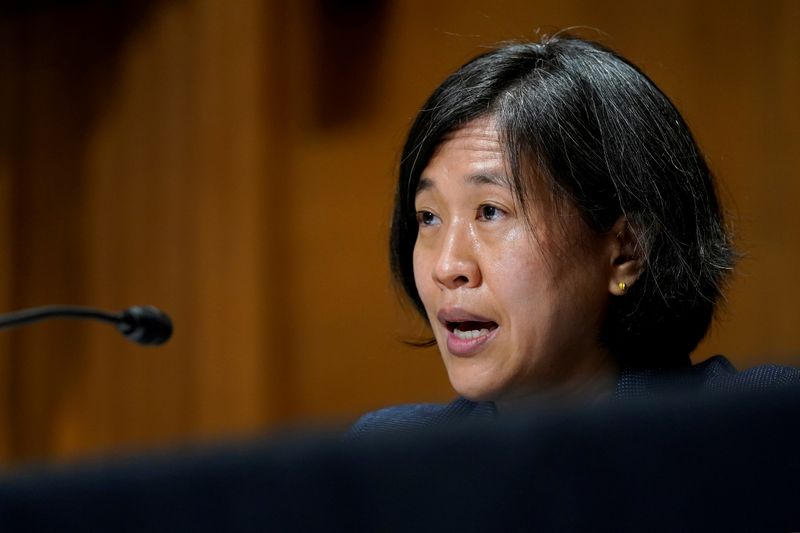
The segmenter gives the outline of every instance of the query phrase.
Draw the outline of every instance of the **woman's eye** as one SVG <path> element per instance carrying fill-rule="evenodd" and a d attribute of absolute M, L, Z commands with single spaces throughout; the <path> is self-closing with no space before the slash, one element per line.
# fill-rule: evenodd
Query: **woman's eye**
<path fill-rule="evenodd" d="M 481 205 L 478 210 L 478 219 L 481 220 L 488 220 L 486 221 L 496 220 L 502 217 L 504 213 L 501 209 L 491 205 Z"/>
<path fill-rule="evenodd" d="M 438 217 L 431 212 L 422 210 L 416 213 L 417 222 L 419 226 L 430 226 L 436 223 Z"/>

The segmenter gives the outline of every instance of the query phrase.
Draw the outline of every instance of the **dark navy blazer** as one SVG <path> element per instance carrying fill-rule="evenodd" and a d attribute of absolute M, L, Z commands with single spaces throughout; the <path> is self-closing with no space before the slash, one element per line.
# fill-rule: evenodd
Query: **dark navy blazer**
<path fill-rule="evenodd" d="M 674 390 L 701 390 L 715 392 L 752 391 L 766 390 L 778 386 L 794 384 L 800 384 L 800 369 L 774 365 L 765 365 L 739 372 L 725 357 L 717 355 L 701 363 L 672 369 L 634 368 L 624 368 L 621 372 L 614 393 L 614 399 L 645 399 Z M 493 402 L 472 402 L 461 397 L 448 404 L 414 404 L 389 407 L 362 416 L 349 430 L 346 438 L 354 438 L 387 431 L 412 430 L 449 423 L 491 420 L 498 414 Z"/>

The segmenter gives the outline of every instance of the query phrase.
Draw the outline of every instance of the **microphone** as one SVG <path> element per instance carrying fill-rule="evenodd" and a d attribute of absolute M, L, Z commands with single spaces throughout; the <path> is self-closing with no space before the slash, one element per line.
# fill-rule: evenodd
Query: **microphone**
<path fill-rule="evenodd" d="M 129 339 L 143 345 L 159 345 L 165 343 L 171 336 L 173 329 L 172 321 L 167 314 L 153 306 L 133 306 L 117 313 L 113 313 L 87 307 L 55 305 L 26 309 L 0 315 L 0 329 L 19 326 L 53 318 L 88 318 L 111 323 Z"/>

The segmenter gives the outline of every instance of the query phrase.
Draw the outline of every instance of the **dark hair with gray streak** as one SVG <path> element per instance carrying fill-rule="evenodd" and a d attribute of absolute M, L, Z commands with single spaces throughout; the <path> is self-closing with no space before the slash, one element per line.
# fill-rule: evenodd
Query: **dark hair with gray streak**
<path fill-rule="evenodd" d="M 707 332 L 727 274 L 731 271 L 736 257 L 716 194 L 713 177 L 688 127 L 672 103 L 643 72 L 622 57 L 597 43 L 568 36 L 544 38 L 541 43 L 517 43 L 500 46 L 471 60 L 446 79 L 422 107 L 411 128 L 402 154 L 391 229 L 390 258 L 394 276 L 424 318 L 425 312 L 415 285 L 412 255 L 418 231 L 414 203 L 420 175 L 444 135 L 477 118 L 493 115 L 511 166 L 513 190 L 523 209 L 530 209 L 532 188 L 546 186 L 554 199 L 574 205 L 592 231 L 607 233 L 621 216 L 626 219 L 644 263 L 643 272 L 625 296 L 611 298 L 600 341 L 623 364 L 641 366 L 666 366 L 685 363 L 690 353 Z"/>

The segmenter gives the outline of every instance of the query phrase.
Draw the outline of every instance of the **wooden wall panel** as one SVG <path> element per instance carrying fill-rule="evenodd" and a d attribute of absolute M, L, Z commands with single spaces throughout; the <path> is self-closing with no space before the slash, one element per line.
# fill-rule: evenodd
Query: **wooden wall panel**
<path fill-rule="evenodd" d="M 12 153 L 15 147 L 13 119 L 0 120 L 0 257 L 5 258 L 0 263 L 0 305 L 4 309 L 9 309 L 12 305 L 12 280 L 13 272 L 9 259 L 13 250 L 11 229 L 13 219 L 12 215 L 14 174 L 14 160 Z M 12 403 L 12 395 L 7 377 L 11 371 L 11 363 L 8 355 L 12 339 L 7 335 L 0 335 L 0 461 L 7 461 L 11 454 L 11 443 L 8 437 L 11 420 L 10 411 Z M 18 56 L 16 44 L 17 38 L 15 26 L 4 19 L 0 19 L 0 72 L 4 72 L 8 76 L 17 71 Z M 14 117 L 12 102 L 17 99 L 17 84 L 12 82 L 0 83 L 0 113 L 5 117 Z"/>
<path fill-rule="evenodd" d="M 800 288 L 793 271 L 800 260 L 800 217 L 792 202 L 798 197 L 800 65 L 798 61 L 800 12 L 795 2 L 618 2 L 498 0 L 342 2 L 259 0 L 155 0 L 106 6 L 78 1 L 64 7 L 0 12 L 0 113 L 0 247 L 8 258 L 0 267 L 0 303 L 4 309 L 59 301 L 119 308 L 136 303 L 156 303 L 171 312 L 176 324 L 175 338 L 162 349 L 139 349 L 102 325 L 54 323 L 0 336 L 0 458 L 6 462 L 65 457 L 258 431 L 291 422 L 326 419 L 345 423 L 362 411 L 400 402 L 446 400 L 452 394 L 434 349 L 413 349 L 399 341 L 426 334 L 418 319 L 400 305 L 387 273 L 386 241 L 395 167 L 404 134 L 422 100 L 449 72 L 491 43 L 512 38 L 531 38 L 572 26 L 617 48 L 647 70 L 683 110 L 720 177 L 742 247 L 748 254 L 732 284 L 727 309 L 697 359 L 722 350 L 744 367 L 768 359 L 798 362 L 800 339 L 795 327 Z"/>
<path fill-rule="evenodd" d="M 175 338 L 164 348 L 146 349 L 130 344 L 109 328 L 92 324 L 45 324 L 15 334 L 3 361 L 10 371 L 3 376 L 10 395 L 4 437 L 11 459 L 65 456 L 184 440 L 198 436 L 258 430 L 281 416 L 270 399 L 276 380 L 265 345 L 274 337 L 270 291 L 264 280 L 274 280 L 279 269 L 273 267 L 263 246 L 271 229 L 262 219 L 272 201 L 264 170 L 272 130 L 265 114 L 271 91 L 266 81 L 265 26 L 270 22 L 268 5 L 242 0 L 235 5 L 200 1 L 140 3 L 122 10 L 79 4 L 69 9 L 25 12 L 10 21 L 21 31 L 14 51 L 25 58 L 15 79 L 23 88 L 16 103 L 25 106 L 15 133 L 25 136 L 11 156 L 16 162 L 12 273 L 13 294 L 6 307 L 58 301 L 121 308 L 136 303 L 155 303 L 171 313 L 176 324 Z M 112 26 L 121 33 L 114 39 L 93 29 L 97 26 Z M 268 169 L 280 175 L 280 163 Z"/>

